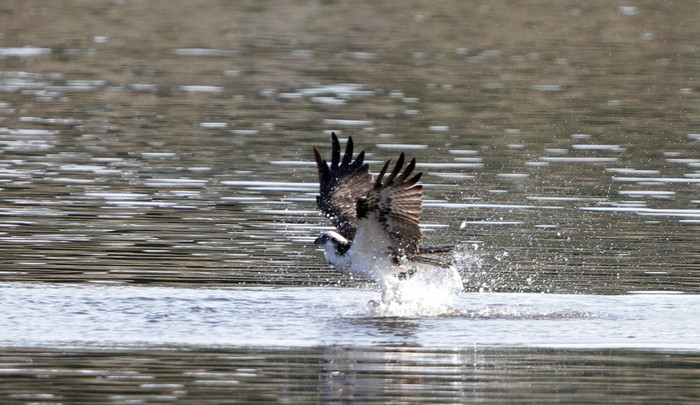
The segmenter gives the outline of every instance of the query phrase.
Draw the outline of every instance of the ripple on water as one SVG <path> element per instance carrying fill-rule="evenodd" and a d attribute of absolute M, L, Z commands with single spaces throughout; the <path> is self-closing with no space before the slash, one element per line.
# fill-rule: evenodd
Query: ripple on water
<path fill-rule="evenodd" d="M 28 58 L 35 57 L 43 55 L 48 55 L 53 51 L 49 48 L 44 48 L 32 46 L 25 46 L 23 47 L 0 47 L 0 57 L 5 57 Z"/>
<path fill-rule="evenodd" d="M 206 85 L 180 85 L 177 89 L 182 92 L 186 93 L 195 94 L 199 93 L 204 94 L 219 94 L 223 92 L 224 88 L 220 86 Z"/>
<path fill-rule="evenodd" d="M 617 162 L 620 158 L 602 157 L 558 157 L 547 156 L 539 158 L 540 160 L 551 163 L 610 163 Z"/>
<path fill-rule="evenodd" d="M 700 178 L 683 178 L 661 177 L 635 177 L 617 176 L 613 176 L 611 180 L 618 182 L 633 182 L 656 183 L 677 183 L 696 184 L 700 184 Z"/>
<path fill-rule="evenodd" d="M 174 54 L 178 56 L 199 57 L 212 57 L 216 58 L 231 57 L 239 55 L 237 50 L 230 50 L 207 48 L 179 48 L 174 51 Z"/>
<path fill-rule="evenodd" d="M 221 184 L 226 186 L 235 187 L 241 187 L 247 190 L 257 191 L 280 192 L 292 192 L 296 191 L 303 192 L 307 192 L 318 188 L 318 183 L 290 182 L 257 181 L 222 181 Z"/>
<path fill-rule="evenodd" d="M 319 287 L 270 288 L 266 287 L 203 288 L 143 287 L 87 285 L 5 283 L 0 285 L 4 299 L 0 304 L 0 320 L 4 326 L 1 342 L 6 346 L 119 345 L 142 346 L 177 344 L 193 346 L 223 345 L 241 347 L 261 345 L 307 347 L 334 344 L 364 346 L 413 344 L 430 347 L 469 347 L 473 345 L 558 347 L 562 345 L 581 348 L 650 347 L 700 351 L 699 299 L 696 295 L 651 293 L 614 296 L 536 294 L 470 293 L 457 296 L 433 284 L 446 294 L 426 294 L 424 289 L 403 288 L 401 300 L 381 301 L 381 293 L 375 290 Z M 381 332 L 399 319 L 413 325 L 387 334 Z M 155 273 L 177 274 L 176 270 L 154 270 Z M 421 281 L 413 287 L 426 287 Z"/>
<path fill-rule="evenodd" d="M 149 187 L 179 187 L 183 186 L 194 187 L 202 187 L 207 184 L 209 180 L 203 179 L 181 178 L 155 178 L 147 180 L 142 184 Z"/>
<path fill-rule="evenodd" d="M 400 143 L 392 144 L 380 143 L 375 145 L 377 148 L 391 150 L 402 150 L 407 151 L 422 150 L 426 149 L 429 145 L 421 144 L 398 144 Z"/>
<path fill-rule="evenodd" d="M 339 119 L 324 119 L 323 122 L 327 125 L 348 126 L 353 127 L 357 127 L 372 126 L 375 122 L 368 120 L 361 120 Z"/>

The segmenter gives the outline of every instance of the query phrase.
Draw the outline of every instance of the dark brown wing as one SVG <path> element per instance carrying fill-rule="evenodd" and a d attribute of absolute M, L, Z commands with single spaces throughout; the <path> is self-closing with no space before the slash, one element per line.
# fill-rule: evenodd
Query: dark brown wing
<path fill-rule="evenodd" d="M 404 161 L 404 154 L 402 153 L 391 173 L 384 179 L 390 160 L 386 163 L 378 175 L 372 188 L 365 198 L 358 200 L 357 215 L 359 219 L 370 218 L 373 214 L 377 215 L 376 219 L 380 222 L 392 241 L 392 250 L 397 260 L 403 257 L 412 257 L 419 253 L 418 245 L 421 238 L 421 233 L 419 225 L 420 215 L 422 211 L 422 186 L 415 184 L 420 180 L 422 173 L 417 174 L 409 178 L 415 167 L 415 158 L 411 161 L 401 173 Z"/>
<path fill-rule="evenodd" d="M 364 197 L 372 187 L 372 177 L 369 172 L 368 164 L 364 164 L 365 151 L 361 151 L 353 161 L 353 142 L 351 137 L 348 138 L 345 151 L 341 162 L 340 145 L 336 134 L 332 132 L 332 152 L 330 166 L 321 156 L 317 148 L 313 145 L 313 150 L 319 174 L 320 194 L 317 198 L 317 205 L 324 215 L 330 219 L 340 234 L 350 240 L 354 238 L 357 223 L 356 210 L 357 199 Z"/>

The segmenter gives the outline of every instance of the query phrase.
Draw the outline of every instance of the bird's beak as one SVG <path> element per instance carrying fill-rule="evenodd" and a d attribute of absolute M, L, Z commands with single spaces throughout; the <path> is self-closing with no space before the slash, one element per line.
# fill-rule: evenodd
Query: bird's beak
<path fill-rule="evenodd" d="M 317 237 L 314 241 L 314 245 L 315 244 L 319 245 L 322 244 L 321 237 Z"/>

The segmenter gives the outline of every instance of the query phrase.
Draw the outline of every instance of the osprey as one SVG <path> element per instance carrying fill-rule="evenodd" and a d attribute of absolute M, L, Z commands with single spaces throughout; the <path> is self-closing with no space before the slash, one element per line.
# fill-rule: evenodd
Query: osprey
<path fill-rule="evenodd" d="M 450 252 L 450 247 L 428 248 L 418 247 L 421 236 L 419 221 L 422 210 L 422 185 L 417 184 L 423 173 L 413 174 L 416 163 L 414 158 L 404 167 L 405 156 L 402 152 L 391 171 L 387 174 L 391 160 L 385 163 L 377 176 L 373 179 L 368 166 L 364 161 L 365 154 L 363 150 L 353 158 L 353 141 L 349 136 L 342 158 L 338 137 L 332 132 L 332 145 L 330 166 L 316 147 L 312 146 L 319 174 L 320 193 L 317 197 L 318 208 L 335 225 L 336 231 L 322 232 L 315 242 L 324 248 L 326 260 L 340 272 L 367 276 L 381 283 L 387 275 L 414 274 L 421 266 L 450 267 L 449 263 L 438 260 L 428 254 Z"/>

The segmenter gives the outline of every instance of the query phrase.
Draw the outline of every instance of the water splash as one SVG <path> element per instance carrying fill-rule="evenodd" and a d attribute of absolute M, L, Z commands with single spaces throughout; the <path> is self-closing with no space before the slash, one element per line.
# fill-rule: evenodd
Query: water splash
<path fill-rule="evenodd" d="M 394 275 L 388 275 L 379 281 L 381 289 L 381 301 L 369 301 L 367 308 L 368 315 L 375 317 L 413 317 L 436 316 L 448 316 L 457 313 L 455 302 L 464 288 L 459 270 L 456 266 L 445 268 L 427 265 L 418 265 L 411 270 L 411 275 L 404 277 L 398 277 Z"/>
<path fill-rule="evenodd" d="M 460 246 L 455 249 L 453 256 L 454 265 L 461 275 L 463 280 L 467 282 L 473 278 L 476 273 L 482 272 L 485 264 L 484 260 L 481 254 L 478 253 L 479 245 L 477 244 L 472 244 L 467 246 Z"/>
<path fill-rule="evenodd" d="M 483 271 L 484 260 L 478 252 L 478 245 L 473 244 L 456 247 L 452 257 L 453 265 L 448 268 L 444 268 L 427 265 L 419 265 L 412 269 L 408 277 L 397 277 L 393 275 L 389 275 L 378 281 L 381 293 L 381 299 L 369 301 L 366 309 L 367 315 L 373 317 L 413 317 L 438 316 L 443 317 L 460 316 L 461 312 L 457 308 L 455 304 L 460 294 L 464 291 L 466 282 L 468 287 L 473 287 L 472 283 L 479 278 Z"/>

